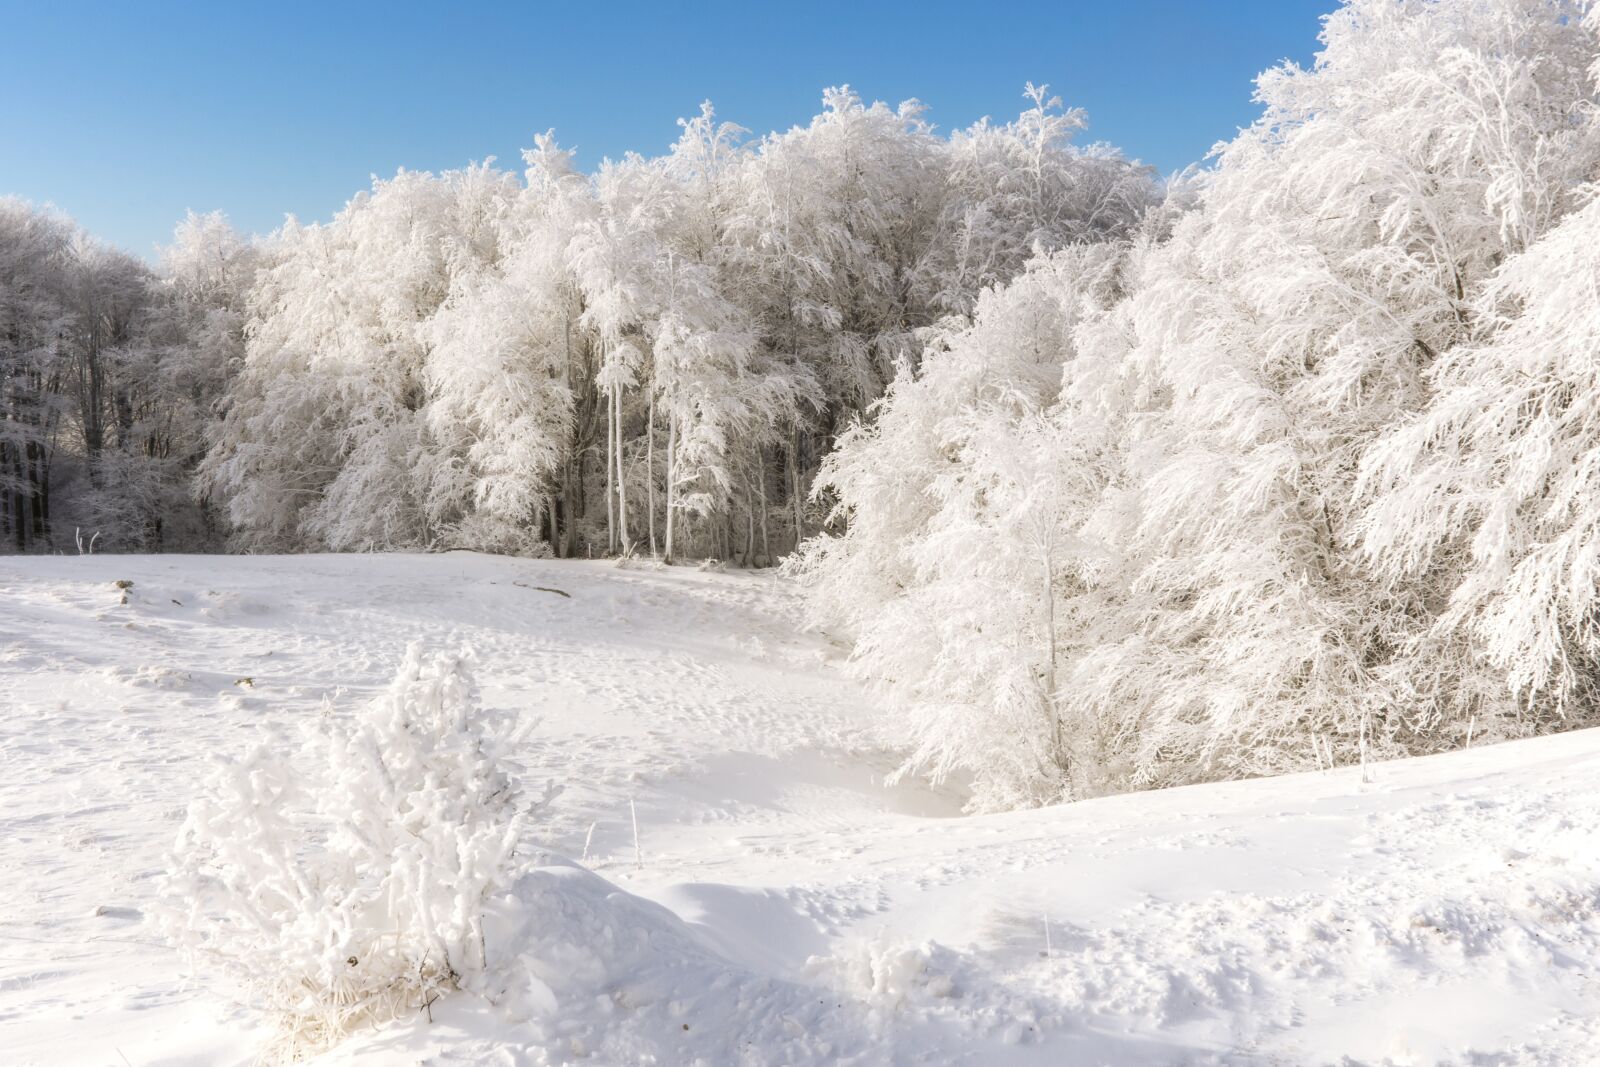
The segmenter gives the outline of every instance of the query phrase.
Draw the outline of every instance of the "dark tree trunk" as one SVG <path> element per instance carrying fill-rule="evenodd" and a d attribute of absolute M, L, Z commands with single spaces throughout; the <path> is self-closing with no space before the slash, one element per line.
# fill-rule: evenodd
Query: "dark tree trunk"
<path fill-rule="evenodd" d="M 20 487 L 23 483 L 21 457 L 14 445 L 10 450 L 10 457 L 15 488 L 12 492 L 12 528 L 17 552 L 25 552 L 27 548 L 28 527 L 26 509 L 26 498 Z"/>
<path fill-rule="evenodd" d="M 48 516 L 48 489 L 47 472 L 44 466 L 43 448 L 37 441 L 30 441 L 27 445 L 28 471 L 33 528 L 32 532 L 36 541 L 47 542 L 49 537 Z"/>

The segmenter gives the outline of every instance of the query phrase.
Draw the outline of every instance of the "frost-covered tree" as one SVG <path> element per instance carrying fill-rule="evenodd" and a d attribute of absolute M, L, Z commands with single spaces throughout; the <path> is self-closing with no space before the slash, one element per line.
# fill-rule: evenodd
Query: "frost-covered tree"
<path fill-rule="evenodd" d="M 542 346 L 566 396 L 565 435 L 559 449 L 560 461 L 547 486 L 550 500 L 546 513 L 546 539 L 559 555 L 571 556 L 588 536 L 584 529 L 589 500 L 587 470 L 600 422 L 597 380 L 598 347 L 591 332 L 584 327 L 584 294 L 570 266 L 570 250 L 576 231 L 593 215 L 594 205 L 589 180 L 574 169 L 570 152 L 559 147 L 550 131 L 535 138 L 535 147 L 524 152 L 526 184 L 517 216 L 518 236 L 502 267 L 502 278 L 519 293 L 510 299 L 524 306 L 527 343 Z M 535 432 L 548 433 L 551 428 L 540 425 Z"/>
<path fill-rule="evenodd" d="M 740 275 L 739 297 L 759 330 L 761 349 L 776 361 L 801 369 L 817 383 L 821 401 L 814 413 L 796 409 L 788 420 L 783 464 L 794 542 L 805 534 L 807 479 L 831 437 L 856 412 L 875 400 L 894 373 L 895 361 L 913 351 L 911 330 L 932 320 L 923 309 L 911 307 L 910 273 L 930 239 L 942 173 L 939 142 L 922 119 L 923 108 L 913 100 L 897 108 L 864 103 L 846 87 L 827 91 L 823 111 L 809 125 L 765 138 L 735 175 L 728 229 L 730 266 Z"/>
<path fill-rule="evenodd" d="M 72 233 L 69 223 L 12 198 L 0 200 L 0 531 L 8 548 L 21 552 L 50 542 L 51 455 L 65 407 L 61 392 L 65 369 L 59 337 L 67 322 L 65 302 Z"/>
<path fill-rule="evenodd" d="M 1220 150 L 1187 209 L 1151 215 L 1115 307 L 1090 310 L 1055 348 L 1064 388 L 1036 433 L 984 416 L 993 462 L 968 445 L 946 456 L 948 480 L 917 469 L 916 456 L 960 442 L 960 406 L 896 385 L 871 427 L 844 441 L 826 471 L 853 528 L 811 555 L 818 611 L 857 628 L 858 665 L 920 715 L 901 736 L 933 771 L 973 771 L 979 804 L 1023 802 L 1071 793 L 1274 771 L 1450 745 L 1485 708 L 1486 676 L 1461 655 L 1423 655 L 1441 591 L 1362 551 L 1370 521 L 1357 497 L 1357 470 L 1388 429 L 1429 405 L 1442 355 L 1491 328 L 1477 291 L 1566 214 L 1596 162 L 1589 69 L 1597 51 L 1579 5 L 1527 0 L 1355 0 L 1328 18 L 1315 66 L 1276 68 L 1258 81 L 1263 117 Z M 1066 551 L 1067 573 L 1052 577 L 1047 639 L 1013 636 L 989 619 L 966 655 L 954 639 L 921 636 L 965 617 L 957 610 L 992 563 L 1007 574 L 1004 623 L 1045 634 L 1014 591 L 1025 588 L 1019 560 Z M 993 693 L 1025 692 L 1002 668 L 1028 658 L 1055 698 L 1010 701 L 1034 711 L 987 735 L 1007 697 L 963 703 L 958 672 L 913 671 L 905 646 L 922 662 L 988 663 Z M 967 495 L 1017 519 L 994 541 L 971 527 L 919 560 L 924 517 Z M 1020 296 L 1014 309 L 980 303 L 978 328 L 992 335 L 1023 332 L 1034 311 Z M 1031 494 L 1041 447 L 1057 454 L 1056 495 Z M 1011 661 L 983 659 L 995 633 L 1020 651 Z M 1061 508 L 1053 534 L 1033 522 L 1048 498 Z M 983 752 L 975 737 L 1016 736 Z M 916 428 L 876 443 L 903 418 Z M 860 607 L 830 606 L 855 587 Z"/>
<path fill-rule="evenodd" d="M 1138 494 L 1103 534 L 1129 561 L 1123 632 L 1083 655 L 1072 676 L 1073 705 L 1106 736 L 1123 737 L 1133 784 L 1313 766 L 1320 735 L 1340 758 L 1424 750 L 1448 737 L 1441 724 L 1471 714 L 1475 686 L 1418 688 L 1402 648 L 1427 608 L 1410 590 L 1379 581 L 1362 559 L 1353 484 L 1361 455 L 1385 427 L 1427 402 L 1427 370 L 1443 351 L 1471 335 L 1473 289 L 1563 212 L 1592 155 L 1577 115 L 1588 105 L 1592 40 L 1575 23 L 1576 7 L 1533 0 L 1355 1 L 1328 18 L 1314 68 L 1284 66 L 1260 78 L 1263 117 L 1222 150 L 1199 203 L 1149 264 L 1125 314 L 1137 340 L 1127 358 L 1152 403 L 1134 425 L 1127 478 Z"/>
<path fill-rule="evenodd" d="M 194 315 L 191 294 L 176 273 L 163 277 L 138 259 L 95 242 L 64 218 L 14 200 L 0 201 L 0 517 L 7 547 L 17 551 L 71 550 L 77 535 L 101 549 L 136 550 L 197 547 L 213 541 L 190 497 L 189 479 L 201 452 L 228 352 Z"/>
<path fill-rule="evenodd" d="M 1428 605 L 1427 624 L 1407 647 L 1414 687 L 1427 698 L 1458 677 L 1475 682 L 1468 729 L 1493 738 L 1592 722 L 1595 713 L 1594 536 L 1593 362 L 1600 326 L 1595 316 L 1600 220 L 1593 184 L 1577 190 L 1572 182 L 1600 175 L 1600 116 L 1592 95 L 1569 106 L 1565 144 L 1553 144 L 1546 169 L 1567 181 L 1539 200 L 1539 221 L 1582 203 L 1554 228 L 1524 226 L 1518 253 L 1503 263 L 1467 308 L 1474 334 L 1429 367 L 1430 402 L 1420 414 L 1391 429 L 1363 456 L 1360 494 L 1367 507 L 1360 520 L 1368 561 L 1386 582 L 1409 588 Z M 1568 10 L 1571 45 L 1588 51 L 1590 83 L 1600 85 L 1600 9 L 1590 7 L 1582 23 Z"/>
<path fill-rule="evenodd" d="M 431 486 L 427 516 L 445 544 L 534 552 L 544 539 L 559 540 L 557 493 L 574 431 L 574 376 L 588 373 L 577 361 L 572 338 L 580 312 L 564 252 L 586 200 L 574 183 L 568 155 L 544 134 L 527 154 L 529 184 L 513 192 L 507 185 L 493 203 L 495 252 L 468 255 L 452 274 L 450 294 L 421 334 L 428 346 L 422 373 L 428 396 L 424 414 L 432 440 L 450 458 Z"/>
<path fill-rule="evenodd" d="M 696 118 L 682 121 L 683 133 L 664 163 L 678 184 L 678 201 L 665 234 L 664 299 L 653 337 L 651 427 L 658 403 L 667 424 L 665 488 L 667 558 L 672 559 L 685 544 L 683 524 L 691 517 L 698 519 L 704 549 L 716 555 L 770 560 L 769 501 L 772 458 L 788 441 L 796 421 L 817 410 L 822 402 L 815 372 L 804 363 L 779 356 L 761 342 L 763 288 L 740 267 L 747 264 L 737 223 L 743 210 L 739 168 L 754 165 L 752 155 L 739 149 L 740 127 L 718 122 L 708 102 Z M 742 503 L 746 520 L 742 539 L 730 534 L 734 511 Z M 770 502 L 777 505 L 780 486 L 775 485 Z"/>
<path fill-rule="evenodd" d="M 628 486 L 632 472 L 628 454 L 628 400 L 631 391 L 639 389 L 647 372 L 646 333 L 650 322 L 661 313 L 661 296 L 657 267 L 666 257 L 660 246 L 660 231 L 672 208 L 675 190 L 660 164 L 632 154 L 620 162 L 605 162 L 595 180 L 596 209 L 575 234 L 567 250 L 584 302 L 584 325 L 595 333 L 600 355 L 595 382 L 607 405 L 606 484 L 608 548 L 630 554 L 637 543 L 628 519 Z"/>
<path fill-rule="evenodd" d="M 891 700 L 888 738 L 913 748 L 904 770 L 971 776 L 976 806 L 986 808 L 1045 802 L 1070 795 L 1089 755 L 1083 734 L 1062 721 L 1068 602 L 1098 558 L 1099 550 L 1080 530 L 1108 482 L 1106 421 L 1097 410 L 1098 368 L 1079 350 L 1078 329 L 1115 303 L 1126 246 L 1099 242 L 1034 260 L 1011 284 L 981 294 L 973 324 L 935 334 L 917 372 L 901 374 L 879 406 L 876 418 L 853 427 L 824 462 L 818 483 L 840 500 L 834 518 L 842 533 L 812 539 L 800 564 L 815 622 L 854 639 L 854 669 Z"/>
<path fill-rule="evenodd" d="M 929 245 L 917 263 L 914 276 L 924 302 L 936 309 L 970 315 L 981 289 L 1016 277 L 1030 256 L 1070 245 L 1124 236 L 1154 202 L 1154 186 L 1146 169 L 1131 165 L 1106 144 L 1077 149 L 1070 139 L 1088 125 L 1082 109 L 1062 110 L 1061 99 L 1049 95 L 1048 87 L 1028 84 L 1024 95 L 1033 105 L 1013 122 L 998 126 L 984 120 L 951 137 L 941 209 Z"/>
<path fill-rule="evenodd" d="M 173 244 L 162 249 L 158 290 L 164 305 L 163 323 L 158 336 L 163 358 L 149 371 L 155 394 L 164 401 L 152 421 L 149 450 L 164 468 L 171 487 L 167 494 L 167 527 L 185 524 L 185 542 L 216 545 L 223 531 L 209 507 L 193 500 L 191 477 L 204 456 L 217 415 L 217 407 L 243 362 L 249 302 L 261 262 L 259 247 L 233 229 L 221 213 L 198 215 L 192 212 L 175 229 Z"/>
<path fill-rule="evenodd" d="M 471 274 L 504 255 L 500 230 L 507 205 L 519 192 L 514 178 L 485 165 L 437 176 L 406 171 L 360 195 L 327 225 L 288 225 L 273 238 L 254 298 L 246 357 L 232 387 L 227 410 L 201 472 L 202 485 L 225 507 L 239 545 L 252 548 L 393 548 L 429 545 L 458 517 L 439 501 L 455 500 L 460 463 L 429 434 L 426 364 L 435 337 L 427 328 L 459 276 Z"/>
<path fill-rule="evenodd" d="M 1484 340 L 1452 348 L 1429 372 L 1437 394 L 1422 414 L 1387 436 L 1364 457 L 1365 489 L 1372 502 L 1364 517 L 1365 544 L 1375 570 L 1389 583 L 1414 588 L 1428 601 L 1432 626 L 1413 640 L 1414 686 L 1427 695 L 1442 680 L 1468 676 L 1477 682 L 1473 712 L 1478 735 L 1490 738 L 1593 723 L 1600 708 L 1600 629 L 1600 439 L 1594 433 L 1600 407 L 1595 361 L 1600 341 L 1600 202 L 1592 202 L 1499 269 L 1473 306 Z"/>

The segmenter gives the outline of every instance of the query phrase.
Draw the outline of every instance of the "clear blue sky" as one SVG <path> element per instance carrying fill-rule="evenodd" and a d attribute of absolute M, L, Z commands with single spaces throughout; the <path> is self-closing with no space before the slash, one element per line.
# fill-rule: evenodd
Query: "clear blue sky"
<path fill-rule="evenodd" d="M 0 0 L 0 192 L 58 205 L 101 237 L 148 256 L 186 210 L 224 209 L 242 230 L 266 233 L 291 212 L 306 221 L 326 218 L 376 174 L 451 167 L 492 155 L 513 166 L 535 132 L 552 127 L 586 167 L 630 149 L 658 154 L 676 138 L 675 120 L 710 97 L 721 115 L 758 133 L 803 122 L 817 111 L 823 87 L 847 82 L 867 99 L 921 99 L 941 129 L 1017 114 L 1025 80 L 1041 81 L 1090 116 L 1089 138 L 1109 141 L 1167 172 L 1194 161 L 1253 117 L 1252 76 L 1282 59 L 1311 60 L 1320 19 L 1337 0 L 1014 0 L 993 4 L 834 2 L 503 3 L 232 2 L 187 3 Z"/>

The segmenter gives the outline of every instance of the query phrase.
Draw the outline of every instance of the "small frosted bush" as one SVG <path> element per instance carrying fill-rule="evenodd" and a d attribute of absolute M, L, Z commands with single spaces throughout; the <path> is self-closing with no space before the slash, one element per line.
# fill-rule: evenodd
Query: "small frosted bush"
<path fill-rule="evenodd" d="M 519 809 L 516 789 L 499 753 L 507 722 L 479 709 L 467 653 L 426 655 L 414 644 L 386 692 L 348 719 L 326 713 L 306 729 L 303 749 L 294 757 L 265 746 L 224 765 L 206 782 L 179 834 L 170 891 L 184 903 L 175 923 L 178 938 L 200 965 L 209 964 L 240 984 L 252 1002 L 275 1015 L 281 1025 L 277 1054 L 286 1060 L 325 1047 L 356 1026 L 383 1022 L 427 1006 L 443 992 L 474 986 L 486 966 L 482 908 L 489 895 L 505 885 L 522 824 L 533 809 Z"/>

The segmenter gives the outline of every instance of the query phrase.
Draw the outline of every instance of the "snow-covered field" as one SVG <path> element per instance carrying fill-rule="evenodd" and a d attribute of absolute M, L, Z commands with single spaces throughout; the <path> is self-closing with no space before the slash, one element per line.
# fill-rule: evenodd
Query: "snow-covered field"
<path fill-rule="evenodd" d="M 150 912 L 176 826 L 208 761 L 291 731 L 327 695 L 351 709 L 387 682 L 408 641 L 474 647 L 486 702 L 539 722 L 514 751 L 530 784 L 566 784 L 536 842 L 593 873 L 548 858 L 524 883 L 534 922 L 501 938 L 537 959 L 556 1006 L 510 996 L 497 1006 L 460 993 L 410 1022 L 355 1037 L 323 1057 L 330 1064 L 1239 1063 L 1600 1063 L 1600 738 L 1593 731 L 1368 768 L 1153 793 L 1003 815 L 961 818 L 959 795 L 881 781 L 895 761 L 867 740 L 871 699 L 840 674 L 841 649 L 795 629 L 793 593 L 772 576 L 457 555 L 401 556 L 7 558 L 0 568 L 0 1064 L 249 1064 L 268 1036 L 262 1023 L 206 983 L 186 979 L 183 959 L 159 941 Z"/>

